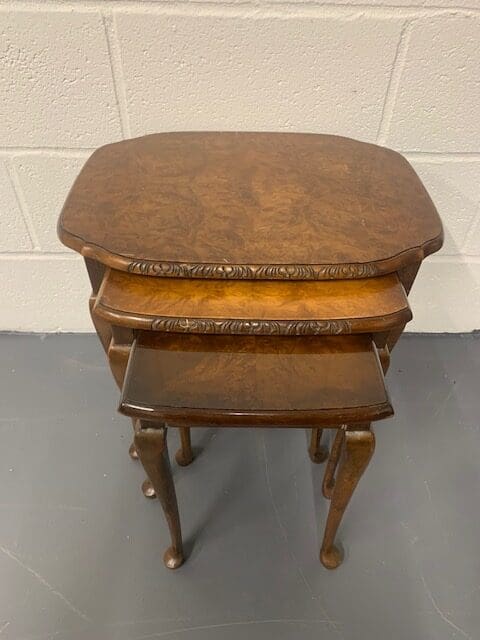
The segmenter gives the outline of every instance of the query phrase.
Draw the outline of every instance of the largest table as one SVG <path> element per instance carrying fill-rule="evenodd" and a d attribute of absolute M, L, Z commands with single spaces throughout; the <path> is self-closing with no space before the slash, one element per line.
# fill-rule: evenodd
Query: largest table
<path fill-rule="evenodd" d="M 182 449 L 176 457 L 182 465 L 192 461 L 189 424 L 300 426 L 306 414 L 313 425 L 309 456 L 317 463 L 325 457 L 320 441 L 324 425 L 338 429 L 327 464 L 324 491 L 332 502 L 320 559 L 331 569 L 342 559 L 332 540 L 350 496 L 374 448 L 370 422 L 393 412 L 374 364 L 377 357 L 381 376 L 387 370 L 391 351 L 411 315 L 406 299 L 423 258 L 440 248 L 443 238 L 441 222 L 431 199 L 409 163 L 395 151 L 341 137 L 309 134 L 204 132 L 157 134 L 100 147 L 89 159 L 74 184 L 59 219 L 58 232 L 63 243 L 84 255 L 92 285 L 91 308 L 93 322 L 108 356 L 114 377 L 123 391 L 121 409 L 134 420 L 136 446 L 130 448 L 133 457 L 139 452 L 150 479 L 144 492 L 161 498 L 173 538 L 165 560 L 175 569 L 183 560 L 178 512 L 166 454 L 166 420 L 182 429 Z M 328 388 L 305 384 L 313 362 L 331 382 Z M 282 382 L 273 387 L 256 373 L 270 371 L 273 362 Z M 191 392 L 199 366 L 207 382 L 196 395 Z M 165 361 L 179 376 L 174 383 L 163 369 Z M 242 372 L 256 382 L 244 387 Z M 365 373 L 348 372 L 351 366 L 365 367 Z M 224 383 L 227 376 L 238 381 L 234 388 Z M 333 478 L 339 464 L 335 488 Z"/>

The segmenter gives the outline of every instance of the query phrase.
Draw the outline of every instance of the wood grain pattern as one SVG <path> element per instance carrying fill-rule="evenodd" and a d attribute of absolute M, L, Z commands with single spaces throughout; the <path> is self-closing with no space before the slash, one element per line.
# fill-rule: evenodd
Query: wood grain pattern
<path fill-rule="evenodd" d="M 388 149 L 336 136 L 280 133 L 158 133 L 156 134 L 101 147 L 87 162 L 68 196 L 59 221 L 59 237 L 66 245 L 111 267 L 145 275 L 184 278 L 268 279 L 333 279 L 362 278 L 395 271 L 440 248 L 443 235 L 440 220 L 433 204 L 415 172 L 403 157 Z"/>
<path fill-rule="evenodd" d="M 124 385 L 120 410 L 130 416 L 164 421 L 175 426 L 209 424 L 287 426 L 326 425 L 375 420 L 391 415 L 393 411 L 385 388 L 383 374 L 376 350 L 370 336 L 313 337 L 217 336 L 183 335 L 141 332 L 133 345 Z"/>
<path fill-rule="evenodd" d="M 337 568 L 343 557 L 334 539 L 349 500 L 372 455 L 375 441 L 369 422 L 393 415 L 393 410 L 385 388 L 383 371 L 388 368 L 390 352 L 411 316 L 406 297 L 423 257 L 441 248 L 443 233 L 439 216 L 418 177 L 405 159 L 389 149 L 334 136 L 278 133 L 164 133 L 108 145 L 96 151 L 87 162 L 67 198 L 57 227 L 61 241 L 84 255 L 92 285 L 91 313 L 118 385 L 123 387 L 120 410 L 134 420 L 135 442 L 130 454 L 139 456 L 149 478 L 144 484 L 145 495 L 159 496 L 172 538 L 164 563 L 174 569 L 185 560 L 178 511 L 166 442 L 166 422 L 181 428 L 181 448 L 176 457 L 184 466 L 193 460 L 189 426 L 230 426 L 311 427 L 310 458 L 317 463 L 327 455 L 320 438 L 324 427 L 338 429 L 324 476 L 323 492 L 331 501 L 320 557 L 326 568 Z"/>
<path fill-rule="evenodd" d="M 403 287 L 395 274 L 362 280 L 322 281 L 308 282 L 189 280 L 160 279 L 129 274 L 109 269 L 96 299 L 95 314 L 105 321 L 118 325 L 164 332 L 273 335 L 313 335 L 381 331 L 400 326 L 411 319 L 411 313 Z"/>

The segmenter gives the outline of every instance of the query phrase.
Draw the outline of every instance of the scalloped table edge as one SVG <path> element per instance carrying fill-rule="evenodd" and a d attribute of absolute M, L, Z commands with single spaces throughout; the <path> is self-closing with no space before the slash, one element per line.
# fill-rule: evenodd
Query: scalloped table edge
<path fill-rule="evenodd" d="M 358 279 L 383 275 L 397 271 L 423 259 L 441 248 L 443 241 L 443 232 L 419 246 L 413 247 L 394 256 L 377 261 L 365 263 L 314 264 L 291 264 L 287 265 L 269 264 L 235 264 L 156 261 L 129 257 L 111 252 L 97 245 L 88 242 L 64 229 L 59 221 L 57 229 L 59 238 L 63 244 L 76 251 L 86 258 L 93 259 L 111 268 L 136 274 L 157 277 L 250 280 L 325 280 Z"/>

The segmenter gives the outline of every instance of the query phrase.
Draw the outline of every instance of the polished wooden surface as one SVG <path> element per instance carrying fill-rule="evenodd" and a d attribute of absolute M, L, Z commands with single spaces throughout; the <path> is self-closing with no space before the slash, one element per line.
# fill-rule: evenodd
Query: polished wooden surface
<path fill-rule="evenodd" d="M 190 333 L 263 334 L 307 335 L 381 331 L 394 327 L 402 326 L 412 318 L 404 288 L 395 274 L 358 280 L 290 282 L 280 281 L 236 281 L 152 278 L 109 269 L 97 296 L 95 308 L 96 315 L 108 322 L 130 327 L 169 332 Z"/>
<path fill-rule="evenodd" d="M 140 460 L 153 486 L 154 493 L 159 499 L 165 514 L 171 537 L 172 544 L 164 554 L 164 561 L 166 566 L 171 569 L 176 569 L 184 562 L 183 546 L 180 521 L 177 504 L 176 494 L 171 472 L 166 438 L 167 430 L 163 424 L 152 425 L 141 422 L 140 427 L 135 433 L 134 442 Z"/>
<path fill-rule="evenodd" d="M 59 221 L 59 237 L 65 245 L 114 268 L 156 276 L 250 279 L 337 279 L 366 277 L 395 271 L 416 262 L 441 246 L 443 234 L 440 219 L 423 185 L 408 162 L 397 153 L 381 147 L 335 136 L 286 133 L 162 133 L 108 145 L 97 150 L 85 165 L 68 196 Z"/>
<path fill-rule="evenodd" d="M 190 427 L 180 427 L 179 431 L 180 431 L 181 446 L 175 455 L 176 462 L 181 466 L 188 466 L 193 462 L 194 458 L 194 454 L 192 449 L 191 440 Z"/>
<path fill-rule="evenodd" d="M 344 436 L 344 430 L 340 428 L 337 432 L 333 441 L 325 471 L 322 486 L 322 492 L 325 498 L 329 499 L 331 498 L 334 486 L 334 479 L 339 459 L 345 439 Z"/>
<path fill-rule="evenodd" d="M 312 462 L 318 464 L 325 461 L 328 457 L 328 452 L 327 448 L 323 445 L 321 443 L 323 432 L 323 428 L 312 428 L 310 436 L 310 442 L 308 450 L 309 456 Z"/>
<path fill-rule="evenodd" d="M 328 568 L 336 568 L 342 560 L 341 548 L 335 545 L 335 536 L 348 503 L 374 451 L 375 441 L 370 423 L 393 413 L 383 380 L 392 349 L 411 315 L 406 298 L 423 258 L 441 247 L 443 234 L 438 214 L 418 177 L 405 159 L 389 149 L 334 136 L 303 134 L 243 133 L 173 133 L 154 135 L 104 146 L 88 160 L 67 199 L 57 227 L 63 243 L 84 255 L 92 285 L 90 312 L 122 396 L 120 410 L 134 420 L 134 443 L 129 452 L 140 459 L 149 477 L 143 484 L 144 496 L 160 498 L 172 540 L 164 558 L 168 568 L 178 568 L 185 559 L 176 497 L 166 442 L 166 422 L 180 428 L 181 446 L 175 460 L 184 467 L 194 460 L 190 429 L 191 425 L 310 427 L 309 456 L 316 464 L 328 459 L 323 482 L 324 496 L 331 500 L 319 559 Z M 322 434 L 328 427 L 336 432 L 330 452 L 322 442 Z"/>
<path fill-rule="evenodd" d="M 382 371 L 375 346 L 369 335 L 332 337 L 200 336 L 142 332 L 133 345 L 123 389 L 120 410 L 130 416 L 160 420 L 174 425 L 197 424 L 227 424 L 231 426 L 247 426 L 257 424 L 272 426 L 300 426 L 335 423 L 368 421 L 390 416 L 393 412 L 385 387 Z"/>
<path fill-rule="evenodd" d="M 357 431 L 346 429 L 343 436 L 342 451 L 338 465 L 338 470 L 331 494 L 331 501 L 323 538 L 320 554 L 320 560 L 327 569 L 336 569 L 343 560 L 343 552 L 334 542 L 337 531 L 347 506 L 360 479 L 366 469 L 375 449 L 375 438 L 373 432 L 368 427 Z"/>

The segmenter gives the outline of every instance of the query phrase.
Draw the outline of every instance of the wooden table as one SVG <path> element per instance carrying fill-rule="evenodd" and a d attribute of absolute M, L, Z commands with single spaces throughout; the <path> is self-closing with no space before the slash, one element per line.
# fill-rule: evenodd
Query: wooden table
<path fill-rule="evenodd" d="M 159 496 L 173 540 L 165 555 L 166 566 L 176 569 L 184 560 L 179 517 L 166 443 L 166 425 L 180 428 L 182 447 L 175 457 L 181 466 L 193 462 L 189 427 L 215 424 L 221 427 L 311 427 L 310 458 L 316 463 L 328 458 L 322 492 L 331 502 L 319 559 L 328 568 L 338 567 L 343 556 L 333 541 L 346 506 L 375 449 L 371 423 L 394 413 L 384 383 L 391 351 L 412 315 L 406 299 L 423 258 L 441 247 L 443 238 L 441 221 L 422 183 L 406 160 L 391 150 L 335 136 L 273 133 L 165 133 L 100 147 L 88 160 L 74 184 L 60 216 L 58 231 L 63 243 L 84 255 L 92 286 L 91 316 L 122 394 L 119 410 L 132 417 L 135 433 L 130 455 L 139 457 L 148 475 L 144 495 Z M 322 430 L 337 429 L 329 454 L 321 443 Z"/>

